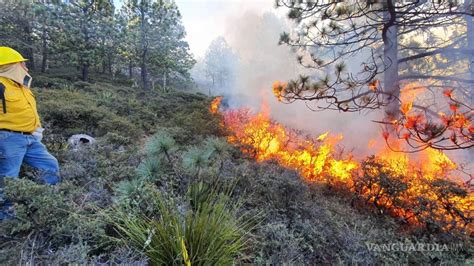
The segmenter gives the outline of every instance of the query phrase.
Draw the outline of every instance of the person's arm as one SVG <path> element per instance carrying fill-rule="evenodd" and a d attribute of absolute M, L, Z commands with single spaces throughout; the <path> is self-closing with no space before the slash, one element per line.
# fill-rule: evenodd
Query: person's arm
<path fill-rule="evenodd" d="M 6 106 L 5 91 L 5 87 L 2 82 L 1 84 L 0 82 L 0 99 L 2 103 L 2 105 L 3 113 L 5 114 L 7 113 Z"/>
<path fill-rule="evenodd" d="M 31 134 L 35 137 L 36 137 L 37 140 L 40 141 L 43 139 L 43 134 L 44 128 L 40 127 L 39 127 Z"/>

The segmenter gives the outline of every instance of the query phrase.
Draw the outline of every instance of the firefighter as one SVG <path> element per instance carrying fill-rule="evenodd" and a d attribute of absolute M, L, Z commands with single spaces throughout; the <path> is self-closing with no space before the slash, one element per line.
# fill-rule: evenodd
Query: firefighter
<path fill-rule="evenodd" d="M 40 119 L 37 111 L 35 98 L 30 88 L 32 78 L 29 74 L 25 63 L 27 60 L 19 53 L 13 49 L 8 47 L 0 47 L 0 208 L 0 221 L 13 216 L 12 204 L 4 197 L 3 192 L 5 178 L 18 178 L 22 162 L 38 170 L 40 176 L 46 184 L 53 185 L 59 182 L 59 168 L 58 161 L 48 152 L 46 148 L 41 142 L 43 129 L 41 127 Z"/>

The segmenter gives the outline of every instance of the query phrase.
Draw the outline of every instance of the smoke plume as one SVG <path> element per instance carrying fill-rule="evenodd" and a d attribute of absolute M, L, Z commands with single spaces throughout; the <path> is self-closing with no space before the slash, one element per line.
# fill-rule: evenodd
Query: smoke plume
<path fill-rule="evenodd" d="M 288 31 L 290 26 L 289 22 L 273 13 L 260 14 L 250 11 L 245 14 L 228 19 L 225 37 L 229 44 L 240 55 L 240 66 L 236 80 L 236 85 L 225 94 L 232 107 L 246 106 L 258 111 L 263 103 L 268 105 L 272 118 L 286 125 L 316 134 L 323 133 L 329 131 L 333 134 L 343 134 L 345 138 L 342 143 L 347 149 L 354 149 L 355 154 L 368 154 L 367 144 L 369 140 L 374 138 L 383 141 L 380 136 L 380 128 L 370 121 L 379 115 L 375 113 L 342 113 L 334 111 L 313 112 L 302 102 L 296 102 L 292 104 L 284 104 L 278 101 L 272 93 L 272 84 L 276 81 L 286 81 L 296 78 L 300 75 L 314 76 L 320 74 L 313 70 L 305 69 L 298 64 L 296 51 L 289 47 L 278 44 L 280 33 Z M 348 67 L 357 67 L 361 62 L 351 62 Z"/>

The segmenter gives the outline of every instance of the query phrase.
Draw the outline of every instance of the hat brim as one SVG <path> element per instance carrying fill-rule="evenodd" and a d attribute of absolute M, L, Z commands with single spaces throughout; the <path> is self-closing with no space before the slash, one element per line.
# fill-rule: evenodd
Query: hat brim
<path fill-rule="evenodd" d="M 21 60 L 17 60 L 9 62 L 5 62 L 1 64 L 0 65 L 5 65 L 24 62 L 30 61 L 27 59 L 23 59 Z"/>

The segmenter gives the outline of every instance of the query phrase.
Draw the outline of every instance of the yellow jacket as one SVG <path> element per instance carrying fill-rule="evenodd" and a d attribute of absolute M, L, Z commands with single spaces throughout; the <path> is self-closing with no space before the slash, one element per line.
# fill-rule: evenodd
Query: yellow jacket
<path fill-rule="evenodd" d="M 36 103 L 33 93 L 30 89 L 15 82 L 10 79 L 4 77 L 0 77 L 0 81 L 5 87 L 4 95 L 6 104 L 6 109 L 7 113 L 3 112 L 2 102 L 0 99 L 0 129 L 5 129 L 14 131 L 29 132 L 34 132 L 39 127 L 41 127 L 40 120 L 37 110 Z"/>

